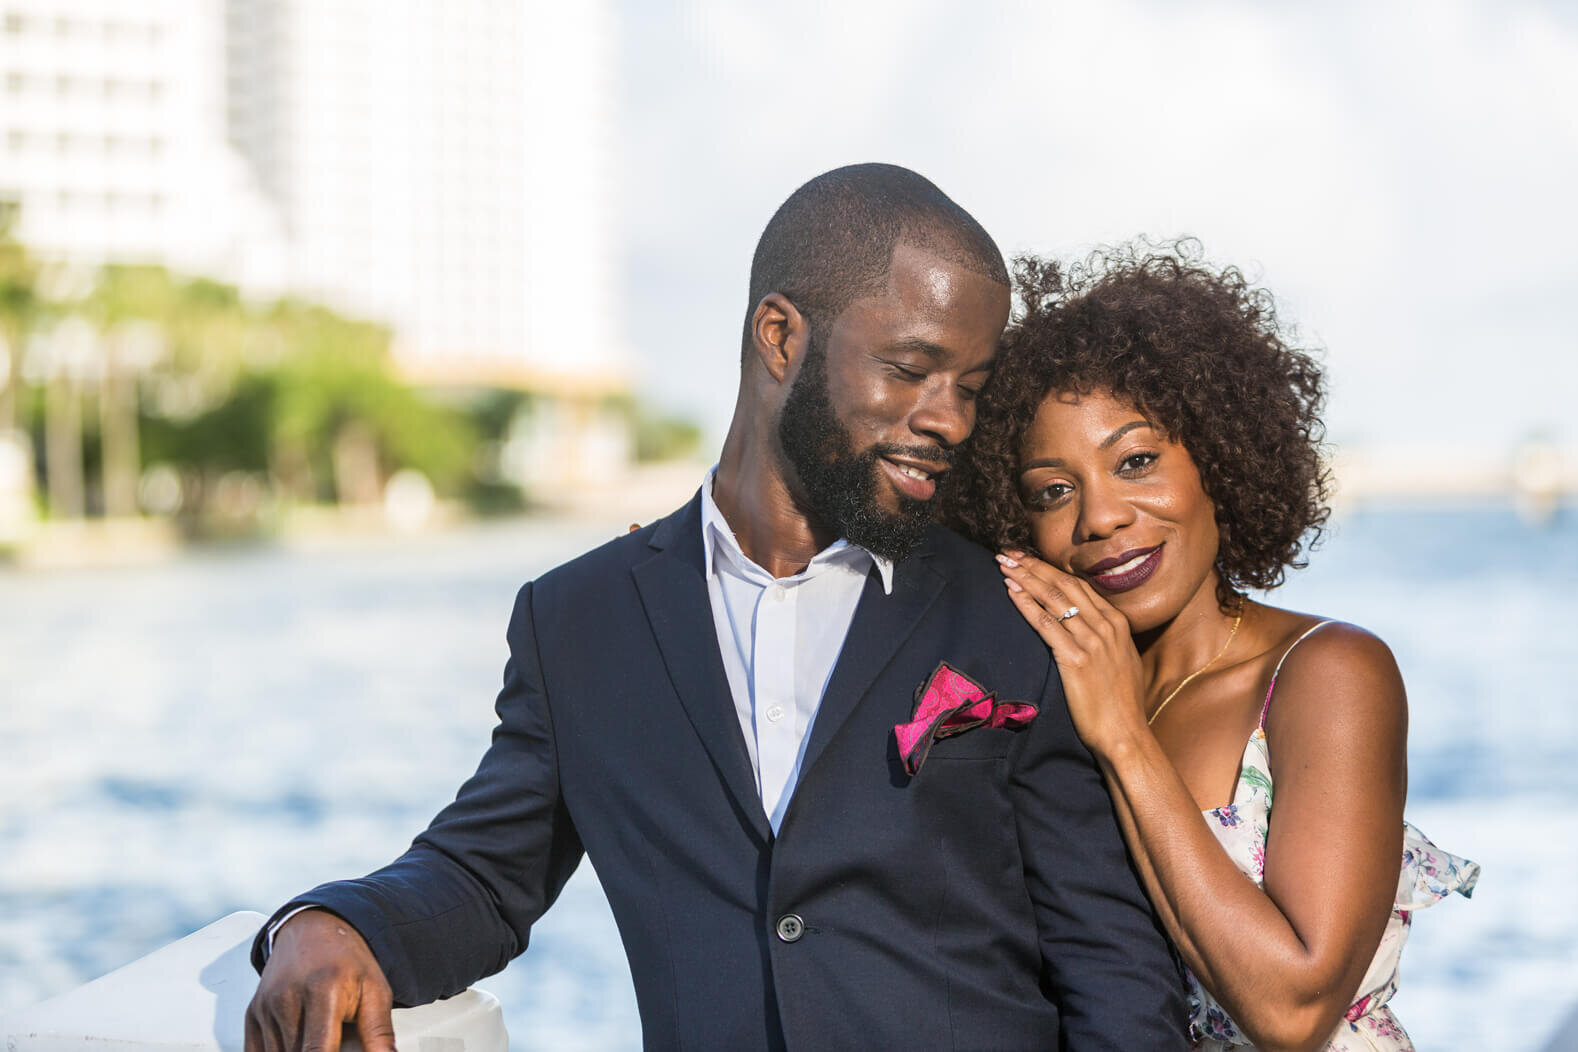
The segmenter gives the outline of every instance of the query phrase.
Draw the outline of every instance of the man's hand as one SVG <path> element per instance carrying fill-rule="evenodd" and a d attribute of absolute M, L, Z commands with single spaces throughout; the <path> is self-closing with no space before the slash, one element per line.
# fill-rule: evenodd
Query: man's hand
<path fill-rule="evenodd" d="M 365 1052 L 395 1052 L 391 990 L 367 943 L 350 925 L 324 910 L 308 909 L 289 919 L 278 931 L 256 993 L 246 1012 L 244 1052 L 339 1052 L 343 1024 L 353 1021 Z"/>

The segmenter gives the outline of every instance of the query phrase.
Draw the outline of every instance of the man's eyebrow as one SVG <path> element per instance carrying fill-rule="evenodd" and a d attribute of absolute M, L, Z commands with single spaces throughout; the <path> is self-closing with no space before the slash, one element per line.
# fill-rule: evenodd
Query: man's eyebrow
<path fill-rule="evenodd" d="M 896 340 L 893 345 L 896 349 L 907 350 L 922 353 L 934 361 L 940 361 L 948 356 L 948 351 L 939 345 L 919 337 L 907 337 Z"/>
<path fill-rule="evenodd" d="M 1098 448 L 1104 450 L 1109 448 L 1126 434 L 1135 429 L 1144 427 L 1151 428 L 1155 427 L 1149 421 L 1141 419 L 1129 422 L 1117 429 L 1101 442 Z"/>
<path fill-rule="evenodd" d="M 892 346 L 896 349 L 914 351 L 922 354 L 935 362 L 943 361 L 950 356 L 950 352 L 942 346 L 919 337 L 908 337 L 897 340 Z M 995 368 L 996 362 L 995 358 L 969 371 L 972 372 L 989 372 Z"/>

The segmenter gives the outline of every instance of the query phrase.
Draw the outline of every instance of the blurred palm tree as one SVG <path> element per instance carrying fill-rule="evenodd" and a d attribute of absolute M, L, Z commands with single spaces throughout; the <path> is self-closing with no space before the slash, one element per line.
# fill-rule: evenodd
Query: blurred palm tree
<path fill-rule="evenodd" d="M 26 339 L 38 312 L 39 302 L 36 290 L 39 269 L 24 246 L 12 237 L 13 212 L 0 209 L 0 347 L 5 359 L 4 375 L 0 379 L 0 433 L 19 429 L 22 423 L 23 351 Z"/>
<path fill-rule="evenodd" d="M 276 373 L 278 385 L 274 438 L 276 473 L 298 498 L 364 503 L 377 498 L 388 475 L 399 468 L 415 468 L 445 492 L 457 489 L 468 478 L 476 435 L 463 415 L 429 403 L 395 377 L 391 362 L 389 330 L 374 323 L 350 320 L 320 306 L 285 299 L 265 314 L 265 333 L 285 351 Z"/>
<path fill-rule="evenodd" d="M 155 333 L 174 316 L 174 284 L 163 268 L 118 266 L 104 267 L 84 307 L 98 329 L 101 368 L 98 399 L 101 473 L 105 514 L 116 518 L 138 514 L 137 487 L 140 471 L 138 412 L 140 371 L 150 364 L 137 360 L 138 333 Z"/>
<path fill-rule="evenodd" d="M 144 397 L 152 393 L 159 415 L 189 420 L 218 407 L 234 394 L 245 365 L 245 352 L 251 320 L 236 288 L 204 278 L 178 280 L 160 265 L 111 265 L 104 267 L 84 307 L 101 331 L 103 372 L 100 390 L 99 415 L 105 511 L 110 515 L 137 514 L 137 487 L 142 461 L 139 423 Z"/>
<path fill-rule="evenodd" d="M 205 531 L 206 504 L 225 478 L 243 474 L 263 485 L 269 497 L 299 504 L 330 502 L 365 504 L 380 500 L 387 477 L 403 467 L 420 471 L 442 492 L 456 492 L 468 479 L 476 439 L 463 414 L 432 404 L 395 378 L 390 358 L 390 334 L 383 326 L 344 317 L 320 305 L 286 299 L 261 308 L 246 308 L 228 286 L 192 281 L 175 289 L 177 312 L 166 324 L 164 350 L 146 385 L 142 433 L 144 461 L 179 465 L 185 475 L 185 507 L 194 529 Z"/>

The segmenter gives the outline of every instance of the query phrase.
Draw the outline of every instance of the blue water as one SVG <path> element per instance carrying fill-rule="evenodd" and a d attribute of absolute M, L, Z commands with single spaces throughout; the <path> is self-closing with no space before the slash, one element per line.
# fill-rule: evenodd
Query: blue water
<path fill-rule="evenodd" d="M 37 574 L 0 571 L 0 1014 L 70 988 L 238 908 L 268 911 L 293 893 L 325 879 L 362 873 L 394 857 L 471 770 L 488 738 L 510 604 L 519 582 L 615 532 L 618 527 L 528 522 L 475 528 L 440 537 L 199 553 L 157 567 Z M 1455 898 L 1417 916 L 1396 1008 L 1422 1049 L 1535 1049 L 1578 995 L 1578 709 L 1572 684 L 1578 680 L 1578 514 L 1535 529 L 1504 508 L 1416 510 L 1393 508 L 1350 513 L 1277 601 L 1364 624 L 1391 643 L 1407 678 L 1412 708 L 1410 817 L 1441 845 L 1482 862 L 1486 871 L 1472 902 Z M 627 1049 L 640 1045 L 634 1001 L 616 932 L 591 869 L 584 866 L 534 935 L 530 952 L 484 985 L 503 999 L 515 1049 Z"/>

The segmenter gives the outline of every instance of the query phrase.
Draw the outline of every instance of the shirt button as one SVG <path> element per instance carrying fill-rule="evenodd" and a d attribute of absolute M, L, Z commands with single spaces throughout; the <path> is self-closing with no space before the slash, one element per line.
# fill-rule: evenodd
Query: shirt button
<path fill-rule="evenodd" d="M 780 705 L 771 705 L 767 710 L 765 714 L 767 719 L 773 723 L 781 722 L 785 714 L 784 708 Z"/>
<path fill-rule="evenodd" d="M 802 917 L 791 913 L 780 917 L 776 925 L 776 933 L 782 942 L 791 943 L 798 941 L 804 933 L 805 927 Z"/>
<path fill-rule="evenodd" d="M 773 584 L 771 591 L 771 595 L 774 601 L 781 602 L 785 600 L 787 595 L 787 590 L 780 584 Z"/>

